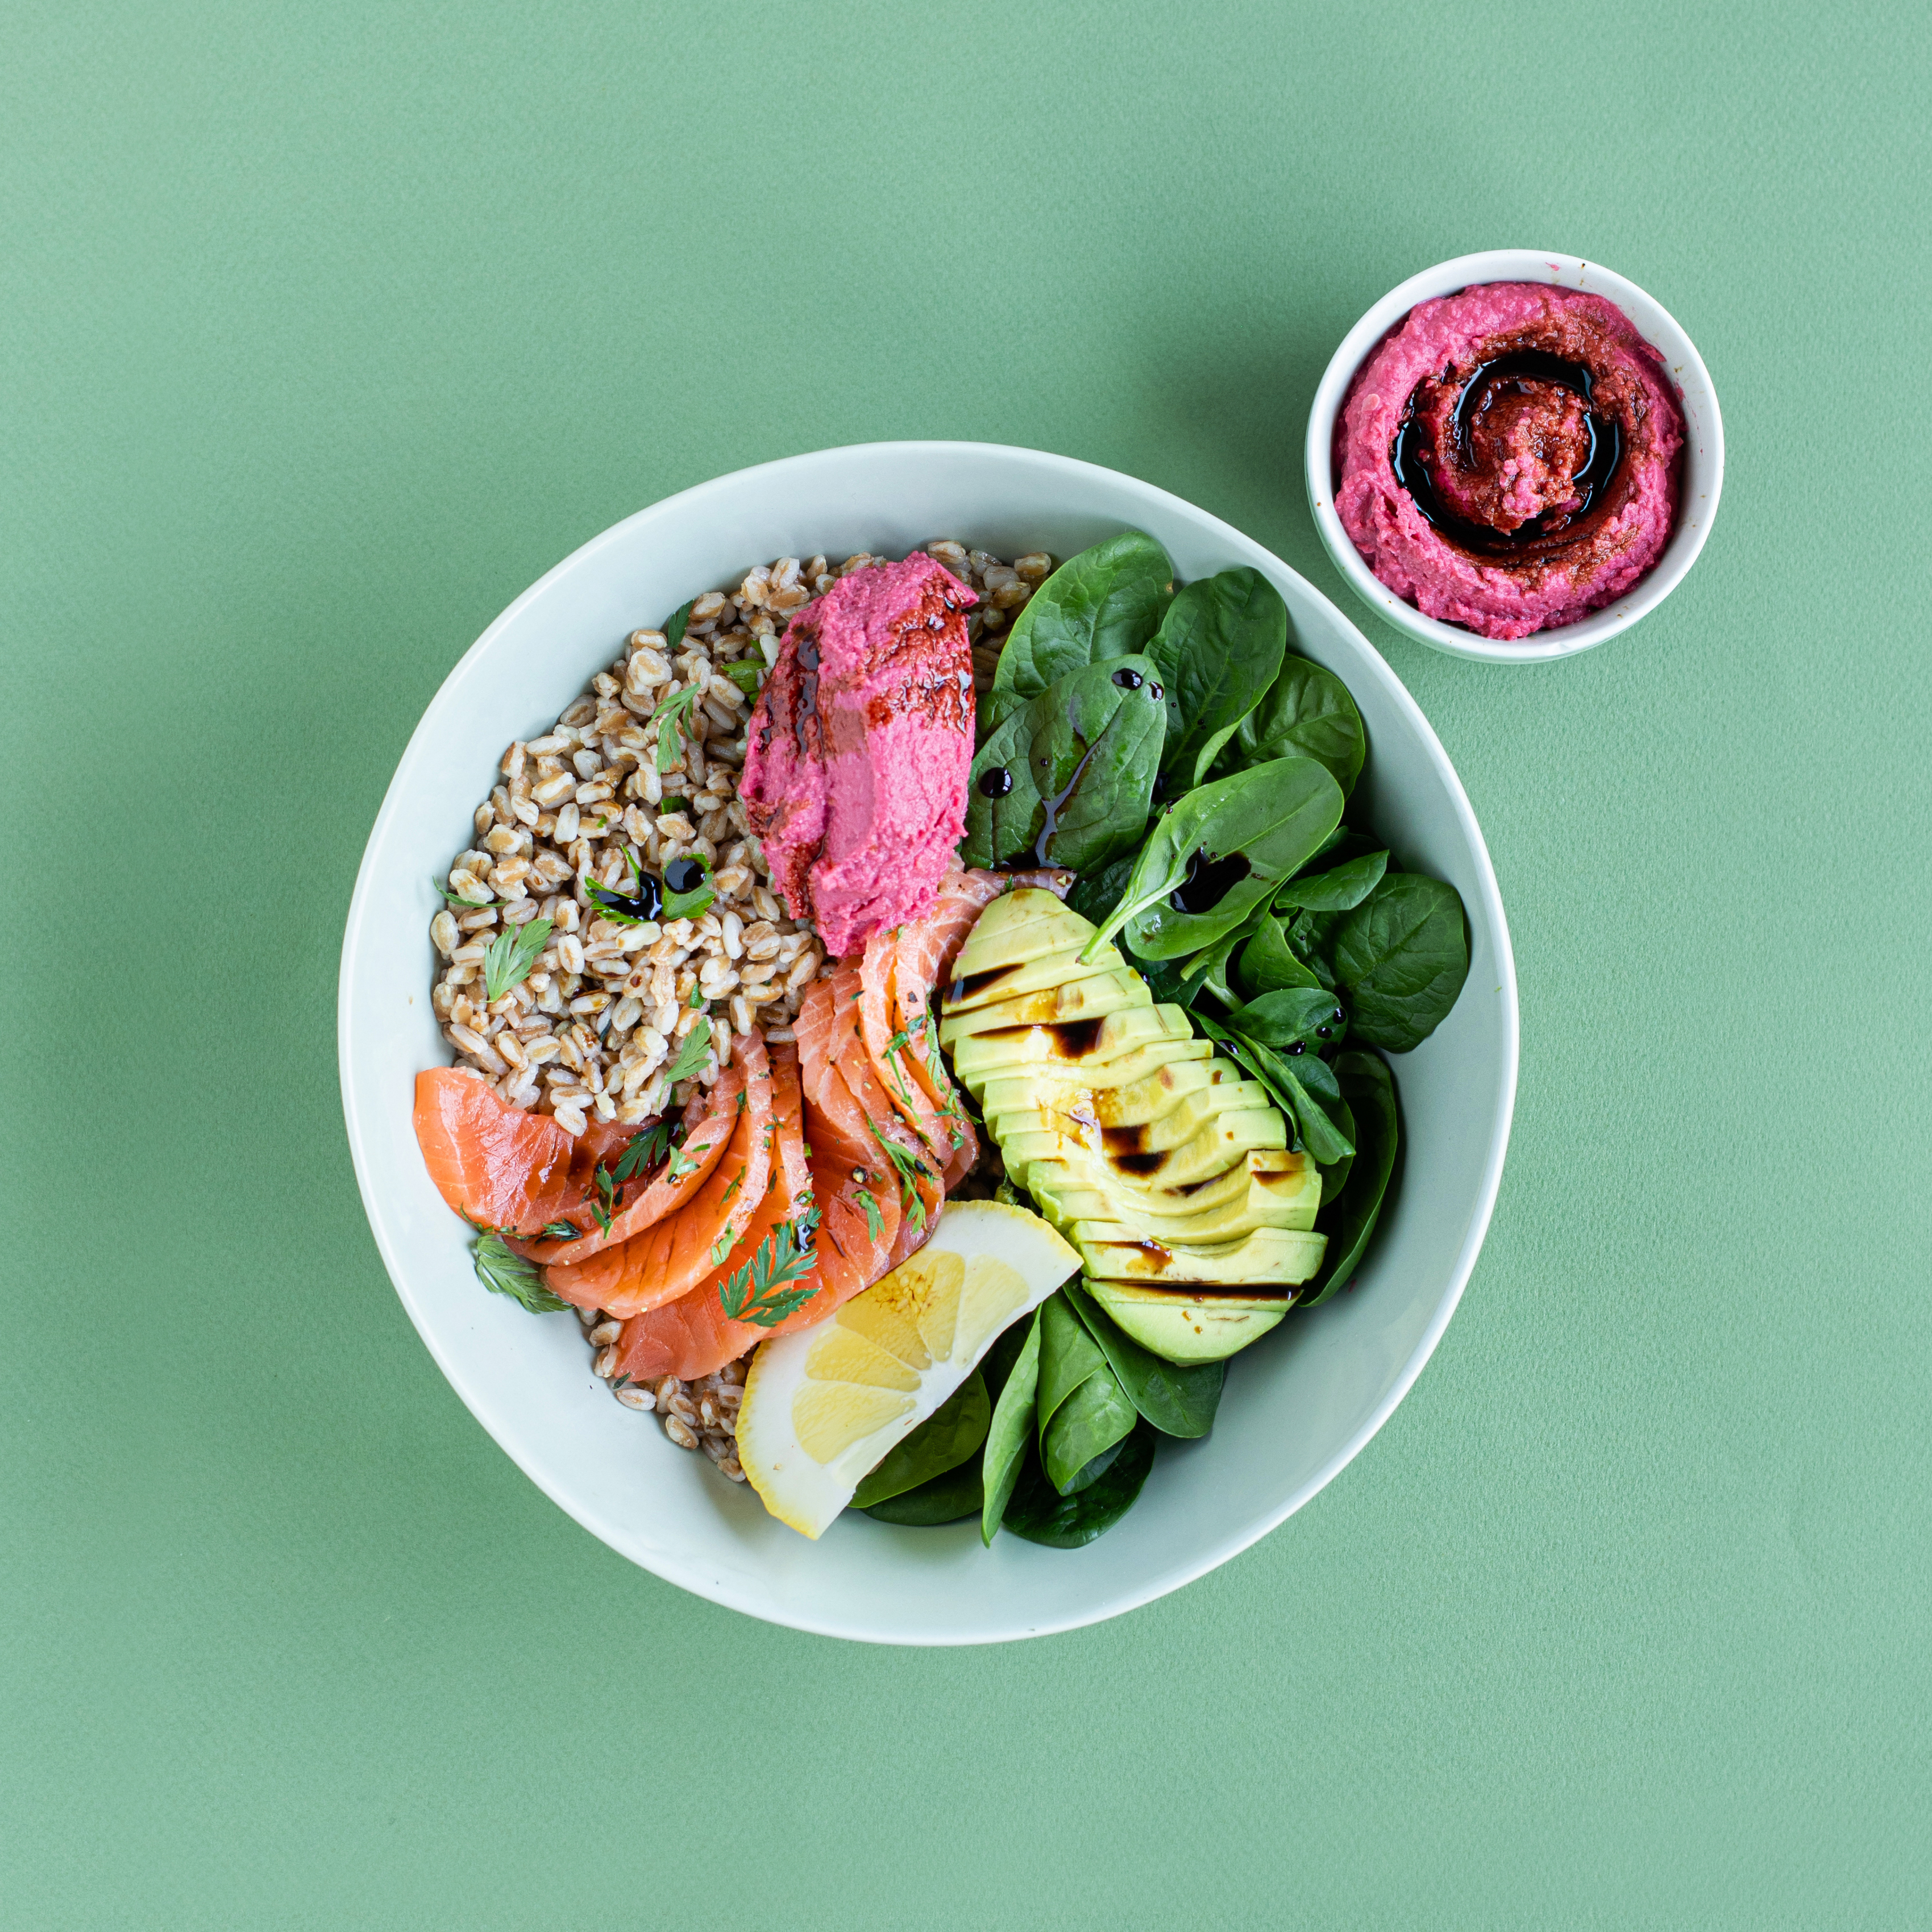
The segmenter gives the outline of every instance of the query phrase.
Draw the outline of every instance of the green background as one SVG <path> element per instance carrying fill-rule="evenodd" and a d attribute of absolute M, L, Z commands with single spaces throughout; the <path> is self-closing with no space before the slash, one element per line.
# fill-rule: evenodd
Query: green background
<path fill-rule="evenodd" d="M 7 1232 L 0 1423 L 0 1918 L 10 1927 L 1887 1923 L 1932 1916 L 1927 974 L 1927 470 L 1928 43 L 1923 8 L 1186 6 L 68 4 L 13 14 L 0 71 L 0 704 L 13 950 L 0 1092 Z M 501 606 L 574 546 L 645 502 L 735 466 L 823 446 L 900 436 L 981 438 L 1064 451 L 1156 481 L 1251 532 L 1351 610 L 1438 727 L 1485 826 L 1514 930 L 1524 1021 L 1516 1134 L 1486 1252 L 1434 1363 L 1370 1450 L 1290 1524 L 1209 1579 L 1106 1628 L 983 1652 L 896 1653 L 790 1634 L 691 1599 L 619 1559 L 543 1498 L 462 1409 L 405 1320 L 365 1228 L 339 1118 L 332 1010 L 340 927 L 364 836 L 409 730 L 450 666 Z M 1303 496 L 1299 442 L 1316 376 L 1355 316 L 1411 272 L 1468 250 L 1522 243 L 1600 259 L 1653 290 L 1699 341 L 1726 411 L 1730 471 L 1704 560 L 1640 629 L 1576 662 L 1511 672 L 1425 653 L 1363 614 L 1318 550 Z"/>

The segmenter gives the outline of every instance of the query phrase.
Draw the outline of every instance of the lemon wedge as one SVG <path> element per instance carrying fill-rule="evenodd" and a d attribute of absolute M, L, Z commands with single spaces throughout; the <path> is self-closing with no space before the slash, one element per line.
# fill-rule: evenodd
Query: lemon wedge
<path fill-rule="evenodd" d="M 1079 1268 L 1078 1254 L 1036 1214 L 988 1201 L 947 1204 L 928 1241 L 913 1256 L 819 1323 L 765 1342 L 753 1358 L 736 1432 L 740 1464 L 771 1515 L 814 1540 L 847 1505 L 861 1479 L 964 1382 L 998 1335 L 1042 1301 Z"/>

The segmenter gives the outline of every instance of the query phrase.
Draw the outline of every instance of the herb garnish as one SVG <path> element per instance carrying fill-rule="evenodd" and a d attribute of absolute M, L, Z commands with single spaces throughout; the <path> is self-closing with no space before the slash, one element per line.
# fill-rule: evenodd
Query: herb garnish
<path fill-rule="evenodd" d="M 584 1232 L 568 1220 L 557 1220 L 546 1224 L 540 1232 L 540 1238 L 562 1240 L 572 1240 L 578 1238 Z"/>
<path fill-rule="evenodd" d="M 690 614 L 696 601 L 694 598 L 680 608 L 667 621 L 664 628 L 668 649 L 674 651 L 682 642 L 685 636 Z"/>
<path fill-rule="evenodd" d="M 723 674 L 748 697 L 756 698 L 765 669 L 763 664 L 746 658 L 722 666 Z"/>
<path fill-rule="evenodd" d="M 536 1265 L 510 1250 L 501 1230 L 487 1227 L 481 1228 L 472 1253 L 476 1276 L 490 1292 L 510 1297 L 532 1313 L 559 1312 L 571 1306 L 545 1287 Z"/>
<path fill-rule="evenodd" d="M 494 902 L 488 900 L 472 901 L 463 898 L 449 889 L 447 885 L 432 875 L 431 882 L 434 889 L 438 891 L 448 904 L 471 910 L 488 910 Z"/>
<path fill-rule="evenodd" d="M 788 1289 L 783 1285 L 809 1274 L 816 1264 L 816 1256 L 808 1239 L 802 1245 L 793 1224 L 786 1223 L 771 1231 L 750 1261 L 736 1270 L 719 1287 L 720 1304 L 728 1318 L 772 1328 L 816 1295 L 818 1286 Z"/>
<path fill-rule="evenodd" d="M 688 1152 L 681 1148 L 674 1150 L 667 1178 L 674 1186 L 698 1171 L 698 1157 L 708 1150 L 710 1143 L 700 1144 Z"/>
<path fill-rule="evenodd" d="M 867 1189 L 860 1187 L 854 1190 L 853 1198 L 862 1207 L 866 1216 L 870 1238 L 876 1242 L 882 1238 L 884 1224 L 882 1211 L 876 1198 Z"/>
<path fill-rule="evenodd" d="M 491 943 L 484 957 L 486 1000 L 492 1005 L 526 978 L 552 933 L 552 922 L 539 917 L 518 927 L 506 928 Z"/>
<path fill-rule="evenodd" d="M 667 880 L 664 890 L 662 916 L 666 922 L 680 919 L 699 918 L 716 901 L 716 893 L 707 867 L 704 867 L 702 860 L 694 860 L 703 869 L 700 884 L 688 892 L 673 891 Z"/>
<path fill-rule="evenodd" d="M 683 1121 L 666 1117 L 632 1137 L 619 1160 L 613 1178 L 620 1186 L 661 1163 L 682 1142 L 686 1130 Z"/>
<path fill-rule="evenodd" d="M 712 1031 L 708 1018 L 700 1018 L 684 1039 L 664 1078 L 667 1086 L 674 1085 L 698 1073 L 704 1066 L 711 1043 Z"/>
<path fill-rule="evenodd" d="M 658 725 L 656 766 L 660 774 L 668 772 L 680 762 L 683 753 L 682 721 L 700 696 L 697 686 L 691 686 L 674 693 L 657 707 L 654 714 Z"/>
<path fill-rule="evenodd" d="M 641 913 L 631 909 L 637 905 L 649 908 L 652 896 L 645 889 L 651 884 L 643 873 L 640 858 L 634 849 L 626 847 L 620 849 L 631 866 L 632 890 L 627 895 L 601 884 L 592 876 L 584 879 L 585 892 L 598 914 L 620 924 L 640 925 L 653 922 L 654 915 L 647 910 Z"/>
<path fill-rule="evenodd" d="M 926 1210 L 916 1186 L 916 1177 L 927 1172 L 923 1162 L 884 1137 L 876 1124 L 868 1118 L 867 1127 L 884 1150 L 892 1164 L 899 1182 L 904 1210 L 913 1217 L 915 1227 L 923 1228 L 926 1223 Z"/>

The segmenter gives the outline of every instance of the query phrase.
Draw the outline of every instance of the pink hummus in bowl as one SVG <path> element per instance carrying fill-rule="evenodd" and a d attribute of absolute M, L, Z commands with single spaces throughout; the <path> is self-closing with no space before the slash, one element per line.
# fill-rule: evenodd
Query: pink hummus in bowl
<path fill-rule="evenodd" d="M 1334 428 L 1334 509 L 1349 539 L 1379 581 L 1425 616 L 1494 640 L 1513 640 L 1575 622 L 1622 596 L 1654 567 L 1669 544 L 1679 512 L 1684 418 L 1660 354 L 1616 304 L 1601 295 L 1543 282 L 1497 282 L 1474 286 L 1414 307 L 1355 374 Z"/>

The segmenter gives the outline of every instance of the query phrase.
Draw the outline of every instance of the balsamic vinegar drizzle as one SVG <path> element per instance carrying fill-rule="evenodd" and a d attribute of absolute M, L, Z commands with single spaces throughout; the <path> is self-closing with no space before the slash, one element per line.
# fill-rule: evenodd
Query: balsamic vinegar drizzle
<path fill-rule="evenodd" d="M 1586 460 L 1572 479 L 1582 502 L 1574 511 L 1546 513 L 1508 532 L 1462 519 L 1444 507 L 1436 490 L 1426 428 L 1410 398 L 1390 451 L 1391 466 L 1397 484 L 1408 493 L 1426 520 L 1446 539 L 1472 554 L 1523 562 L 1559 552 L 1587 533 L 1592 512 L 1599 508 L 1622 462 L 1622 428 L 1615 417 L 1599 414 L 1594 407 L 1594 378 L 1589 369 L 1544 351 L 1525 350 L 1509 352 L 1478 365 L 1466 380 L 1458 398 L 1451 427 L 1459 458 L 1466 458 L 1469 424 L 1507 385 L 1520 390 L 1526 382 L 1541 382 L 1568 390 L 1582 399 L 1591 440 Z"/>

